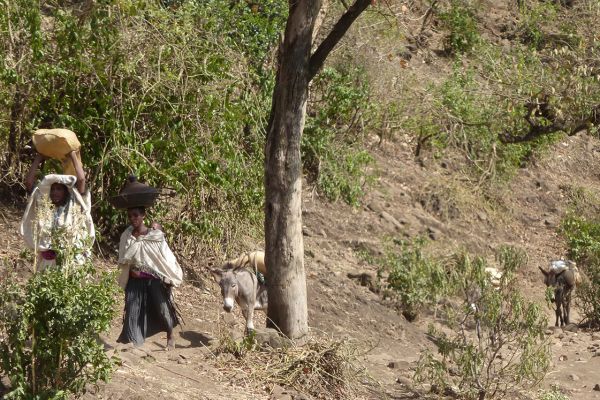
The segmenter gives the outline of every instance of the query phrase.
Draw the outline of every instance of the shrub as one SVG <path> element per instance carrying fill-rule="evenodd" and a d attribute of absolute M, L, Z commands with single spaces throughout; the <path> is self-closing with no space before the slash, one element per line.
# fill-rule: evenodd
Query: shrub
<path fill-rule="evenodd" d="M 370 126 L 370 116 L 375 111 L 369 95 L 369 87 L 362 71 L 357 68 L 347 69 L 325 68 L 316 78 L 311 88 L 306 124 L 302 139 L 302 153 L 304 168 L 309 178 L 326 197 L 333 201 L 340 199 L 355 206 L 363 194 L 363 187 L 372 180 L 372 174 L 367 171 L 367 167 L 372 163 L 372 158 L 365 149 L 364 135 Z"/>
<path fill-rule="evenodd" d="M 448 8 L 440 13 L 439 17 L 442 22 L 443 26 L 448 32 L 444 44 L 447 51 L 454 54 L 466 53 L 472 50 L 479 40 L 480 36 L 478 30 L 477 22 L 475 18 L 476 7 L 470 0 L 451 0 Z"/>
<path fill-rule="evenodd" d="M 587 278 L 577 287 L 576 296 L 577 302 L 581 309 L 581 313 L 589 325 L 600 329 L 600 221 L 597 219 L 588 218 L 570 213 L 563 221 L 560 230 L 563 235 L 566 239 L 568 244 L 568 256 L 573 260 L 577 261 Z"/>
<path fill-rule="evenodd" d="M 503 274 L 499 288 L 494 288 L 485 277 L 485 261 L 476 258 L 473 263 L 468 255 L 461 255 L 456 258 L 457 284 L 463 294 L 464 304 L 458 310 L 448 306 L 447 312 L 449 326 L 453 332 L 447 333 L 430 325 L 430 336 L 435 344 L 440 357 L 436 357 L 429 350 L 422 354 L 415 376 L 417 382 L 430 382 L 440 389 L 452 387 L 465 399 L 482 399 L 506 396 L 511 390 L 536 384 L 543 378 L 550 365 L 550 349 L 544 332 L 547 326 L 547 319 L 538 305 L 525 300 L 516 287 L 514 272 L 521 263 L 514 260 L 522 258 L 514 252 L 510 257 L 505 249 L 498 257 L 503 263 Z"/>
<path fill-rule="evenodd" d="M 538 399 L 541 400 L 570 400 L 568 396 L 561 392 L 558 388 L 554 387 L 552 389 L 547 391 L 543 391 L 539 396 Z"/>
<path fill-rule="evenodd" d="M 98 335 L 109 330 L 111 322 L 115 314 L 115 297 L 118 291 L 114 274 L 98 273 L 86 256 L 89 248 L 76 221 L 81 215 L 73 210 L 73 224 L 68 227 L 52 228 L 52 248 L 57 254 L 55 265 L 37 273 L 37 263 L 33 268 L 34 274 L 25 282 L 19 280 L 14 275 L 0 282 L 0 370 L 10 379 L 11 389 L 5 398 L 22 399 L 64 399 L 84 392 L 87 384 L 95 384 L 100 380 L 108 381 L 115 361 L 107 356 Z M 48 209 L 42 205 L 37 211 L 42 216 Z"/>
<path fill-rule="evenodd" d="M 230 8 L 227 1 L 202 2 L 182 1 L 166 9 L 155 2 L 111 1 L 97 3 L 84 14 L 67 5 L 40 8 L 37 2 L 7 2 L 11 12 L 0 15 L 0 26 L 10 25 L 15 36 L 21 39 L 12 47 L 6 29 L 0 30 L 0 48 L 14 52 L 0 68 L 0 104 L 4 105 L 0 124 L 2 153 L 0 165 L 9 172 L 4 179 L 20 180 L 27 165 L 6 155 L 19 153 L 29 137 L 29 132 L 36 127 L 67 127 L 76 132 L 83 145 L 83 157 L 96 204 L 95 215 L 98 227 L 105 234 L 116 234 L 125 218 L 106 201 L 119 190 L 128 174 L 133 172 L 142 180 L 152 185 L 174 189 L 179 195 L 178 201 L 156 209 L 155 218 L 173 218 L 166 226 L 181 238 L 177 242 L 180 251 L 197 244 L 199 236 L 218 245 L 223 237 L 235 236 L 249 226 L 261 226 L 264 130 L 270 106 L 269 84 L 272 73 L 262 68 L 269 63 L 269 52 L 285 19 L 286 4 L 282 3 L 252 12 L 244 2 Z M 25 54 L 18 64 L 9 61 L 19 59 L 18 52 Z M 14 109 L 13 117 L 3 115 Z M 53 23 L 41 24 L 42 18 Z M 11 128 L 8 121 L 17 122 Z"/>
<path fill-rule="evenodd" d="M 94 201 L 94 218 L 103 237 L 116 237 L 125 221 L 124 215 L 110 206 L 108 199 L 119 191 L 127 175 L 134 173 L 142 181 L 154 186 L 173 189 L 178 195 L 177 201 L 163 202 L 153 210 L 153 218 L 158 219 L 175 235 L 176 250 L 186 255 L 201 250 L 218 253 L 235 244 L 242 235 L 257 236 L 262 226 L 264 142 L 274 80 L 276 45 L 287 16 L 288 3 L 280 0 L 253 3 L 222 0 L 180 0 L 152 2 L 106 0 L 84 10 L 67 1 L 40 8 L 38 1 L 0 1 L 8 11 L 0 14 L 0 50 L 5 56 L 0 66 L 0 166 L 3 186 L 18 187 L 28 165 L 23 149 L 33 129 L 43 127 L 66 127 L 76 132 L 83 146 L 82 155 Z M 366 178 L 364 170 L 370 158 L 361 148 L 357 126 L 362 124 L 364 112 L 351 103 L 368 104 L 366 87 L 354 75 L 331 78 L 326 72 L 317 84 L 322 92 L 335 97 L 327 103 L 325 114 L 340 113 L 332 127 L 328 118 L 318 117 L 308 124 L 314 129 L 326 131 L 316 154 L 323 168 L 318 184 L 330 198 L 356 202 Z M 47 163 L 43 172 L 50 172 L 52 166 Z M 329 136 L 333 132 L 344 138 Z"/>
<path fill-rule="evenodd" d="M 67 398 L 70 393 L 76 395 L 84 392 L 86 384 L 94 384 L 99 380 L 108 381 L 114 362 L 105 354 L 103 345 L 97 341 L 98 333 L 108 331 L 111 321 L 115 314 L 114 299 L 116 293 L 114 276 L 107 274 L 98 274 L 90 263 L 69 272 L 54 268 L 35 275 L 23 284 L 14 279 L 3 282 L 0 289 L 0 330 L 2 337 L 0 344 L 1 359 L 0 368 L 11 381 L 11 390 L 5 397 L 14 399 L 29 398 Z"/>
<path fill-rule="evenodd" d="M 555 4 L 550 2 L 523 2 L 523 4 L 520 8 L 521 17 L 519 23 L 519 29 L 522 40 L 533 48 L 538 49 L 542 47 L 545 38 L 543 28 L 546 23 L 555 20 L 557 13 Z"/>
<path fill-rule="evenodd" d="M 422 238 L 412 242 L 400 240 L 394 240 L 389 244 L 382 257 L 374 257 L 370 261 L 380 265 L 378 275 L 388 274 L 386 281 L 388 289 L 387 295 L 397 300 L 404 316 L 410 321 L 415 319 L 425 306 L 436 305 L 439 300 L 453 291 L 452 283 L 446 270 L 440 262 L 424 254 L 423 249 L 425 242 Z"/>

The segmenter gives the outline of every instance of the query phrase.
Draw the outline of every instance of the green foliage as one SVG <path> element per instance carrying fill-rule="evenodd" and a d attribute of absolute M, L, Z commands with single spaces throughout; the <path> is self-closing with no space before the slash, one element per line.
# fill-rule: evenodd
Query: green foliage
<path fill-rule="evenodd" d="M 372 157 L 363 149 L 365 132 L 370 126 L 370 119 L 375 110 L 369 95 L 369 87 L 362 70 L 357 68 L 347 69 L 325 68 L 316 78 L 312 86 L 308 109 L 308 115 L 302 140 L 302 154 L 305 170 L 312 181 L 316 182 L 317 188 L 329 199 L 334 201 L 340 199 L 355 206 L 362 197 L 364 186 L 372 180 L 372 174 L 367 171 L 367 167 L 372 163 Z"/>
<path fill-rule="evenodd" d="M 257 349 L 259 347 L 256 338 L 256 331 L 251 331 L 246 335 L 242 339 L 238 341 L 234 340 L 231 336 L 227 335 L 223 335 L 220 339 L 218 348 L 216 350 L 217 354 L 226 353 L 231 354 L 237 358 L 242 358 L 246 356 L 250 352 Z"/>
<path fill-rule="evenodd" d="M 388 296 L 397 300 L 405 317 L 411 321 L 415 319 L 425 306 L 436 305 L 439 300 L 453 291 L 452 283 L 447 272 L 441 263 L 424 254 L 423 249 L 425 242 L 422 238 L 411 242 L 394 240 L 388 246 L 383 256 L 379 257 L 373 257 L 371 261 L 379 266 L 379 276 L 387 273 Z"/>
<path fill-rule="evenodd" d="M 174 189 L 178 200 L 163 203 L 153 211 L 152 218 L 162 220 L 165 227 L 175 235 L 177 250 L 189 254 L 203 246 L 212 253 L 222 251 L 221 246 L 233 245 L 241 235 L 255 234 L 262 226 L 264 143 L 274 81 L 276 45 L 286 20 L 288 4 L 280 0 L 253 3 L 222 0 L 183 0 L 152 2 L 110 0 L 98 2 L 84 10 L 68 3 L 40 8 L 38 2 L 28 1 L 0 2 L 6 12 L 0 14 L 0 166 L 4 184 L 18 185 L 29 166 L 25 157 L 15 157 L 28 141 L 32 130 L 42 127 L 65 127 L 75 131 L 83 146 L 82 156 L 94 200 L 95 222 L 105 237 L 116 236 L 125 221 L 124 215 L 111 207 L 107 200 L 121 189 L 127 175 L 134 173 L 142 181 L 155 186 Z M 354 72 L 349 74 L 325 72 L 316 82 L 320 94 L 332 95 L 308 122 L 308 138 L 318 131 L 311 143 L 315 148 L 311 162 L 319 162 L 321 169 L 315 180 L 329 198 L 356 202 L 362 191 L 370 158 L 362 149 L 360 140 L 368 93 L 367 87 Z M 43 173 L 53 171 L 51 163 L 46 163 Z"/>
<path fill-rule="evenodd" d="M 470 0 L 451 0 L 448 8 L 438 14 L 443 26 L 448 32 L 444 44 L 447 51 L 453 54 L 458 54 L 470 52 L 478 42 L 480 38 L 476 18 L 477 3 Z"/>
<path fill-rule="evenodd" d="M 24 284 L 12 279 L 3 281 L 0 290 L 0 330 L 2 338 L 0 342 L 0 369 L 11 381 L 11 391 L 5 398 L 62 399 L 71 394 L 77 395 L 83 392 L 87 384 L 94 384 L 100 380 L 108 381 L 114 363 L 104 352 L 103 345 L 96 340 L 99 333 L 108 331 L 111 321 L 115 314 L 114 299 L 117 291 L 114 276 L 107 274 L 98 274 L 90 263 L 68 271 L 58 268 L 49 269 L 32 277 Z"/>
<path fill-rule="evenodd" d="M 523 41 L 535 49 L 539 49 L 542 47 L 545 38 L 543 28 L 547 23 L 553 21 L 557 16 L 556 4 L 552 2 L 521 2 L 523 3 L 520 9 L 521 17 L 519 21 L 519 31 Z"/>
<path fill-rule="evenodd" d="M 561 392 L 559 388 L 555 387 L 551 388 L 553 389 L 547 391 L 543 391 L 539 396 L 538 399 L 541 400 L 571 400 L 568 396 Z"/>
<path fill-rule="evenodd" d="M 550 367 L 550 350 L 544 332 L 548 324 L 543 312 L 538 305 L 525 300 L 516 287 L 514 272 L 522 265 L 524 254 L 520 251 L 506 248 L 499 252 L 498 259 L 502 264 L 503 275 L 498 288 L 493 287 L 485 277 L 486 262 L 481 259 L 473 260 L 466 254 L 455 257 L 455 272 L 461 278 L 456 280 L 458 292 L 463 293 L 464 303 L 461 308 L 447 307 L 449 331 L 431 326 L 429 333 L 437 347 L 439 358 L 427 351 L 422 355 L 415 376 L 416 381 L 435 384 L 438 388 L 455 387 L 462 398 L 471 399 L 497 398 L 505 396 L 512 390 L 525 387 L 539 382 Z"/>
<path fill-rule="evenodd" d="M 178 234 L 205 238 L 207 242 L 216 241 L 261 223 L 264 130 L 270 106 L 271 69 L 263 67 L 270 65 L 271 51 L 286 18 L 287 3 L 274 1 L 264 4 L 254 11 L 244 1 L 231 6 L 227 1 L 184 1 L 167 8 L 151 2 L 111 1 L 97 3 L 83 15 L 69 6 L 49 7 L 42 12 L 36 2 L 8 2 L 9 12 L 0 16 L 0 26 L 11 24 L 12 33 L 21 39 L 13 47 L 7 29 L 0 32 L 0 43 L 6 51 L 0 72 L 0 102 L 3 113 L 14 109 L 19 115 L 3 115 L 0 131 L 11 135 L 0 139 L 0 144 L 8 151 L 18 151 L 28 139 L 30 131 L 37 127 L 66 127 L 76 132 L 83 145 L 83 158 L 95 196 L 97 220 L 101 230 L 115 230 L 125 218 L 108 204 L 107 199 L 118 191 L 129 173 L 135 173 L 148 184 L 175 189 L 180 197 L 177 206 L 170 204 L 156 211 L 156 218 L 180 217 L 181 223 L 165 224 Z M 12 160 L 14 177 L 19 180 L 27 166 Z M 13 133 L 7 123 L 15 118 L 24 123 Z M 179 239 L 180 250 L 192 242 Z M 25 56 L 17 63 L 13 62 L 20 52 Z M 53 23 L 41 26 L 42 17 Z"/>
<path fill-rule="evenodd" d="M 577 301 L 585 320 L 592 326 L 598 328 L 600 327 L 600 221 L 597 217 L 593 218 L 587 217 L 577 213 L 570 213 L 563 221 L 560 230 L 567 241 L 568 245 L 568 254 L 571 259 L 577 262 L 587 277 L 577 288 Z"/>
<path fill-rule="evenodd" d="M 542 155 L 566 133 L 572 133 L 573 128 L 586 129 L 590 134 L 597 135 L 595 123 L 580 123 L 590 118 L 600 100 L 600 82 L 597 78 L 595 61 L 598 57 L 596 21 L 600 14 L 600 9 L 591 3 L 584 6 L 585 13 L 572 8 L 560 7 L 551 2 L 529 1 L 523 3 L 518 26 L 513 29 L 507 25 L 507 36 L 530 37 L 525 44 L 514 41 L 500 43 L 481 37 L 473 43 L 472 50 L 458 58 L 451 73 L 438 83 L 433 84 L 421 93 L 405 89 L 412 106 L 406 118 L 400 119 L 401 130 L 414 139 L 416 156 L 426 159 L 428 151 L 441 158 L 447 151 L 464 155 L 466 170 L 479 185 L 506 182 L 519 169 Z M 460 3 L 439 2 L 437 15 L 446 13 L 446 19 L 461 21 L 460 17 L 473 14 L 451 11 L 460 9 Z M 487 11 L 482 3 L 477 12 L 481 15 Z M 465 27 L 458 32 L 469 32 Z"/>

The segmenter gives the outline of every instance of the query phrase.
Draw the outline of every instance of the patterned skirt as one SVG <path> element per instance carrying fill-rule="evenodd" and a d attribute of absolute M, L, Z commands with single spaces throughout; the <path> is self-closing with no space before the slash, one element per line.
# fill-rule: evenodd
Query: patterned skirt
<path fill-rule="evenodd" d="M 163 284 L 160 279 L 136 278 L 130 277 L 125 290 L 125 309 L 122 332 L 117 340 L 120 343 L 132 343 L 136 346 L 140 346 L 144 343 L 145 339 L 160 332 L 172 332 L 173 328 L 179 324 L 178 316 L 171 292 L 171 288 Z"/>

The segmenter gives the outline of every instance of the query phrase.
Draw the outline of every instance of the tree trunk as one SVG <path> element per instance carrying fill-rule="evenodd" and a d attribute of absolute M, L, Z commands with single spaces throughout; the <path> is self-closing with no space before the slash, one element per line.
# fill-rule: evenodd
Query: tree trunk
<path fill-rule="evenodd" d="M 300 149 L 301 136 L 304 126 L 309 80 L 309 67 L 313 30 L 321 4 L 320 0 L 297 0 L 290 1 L 288 18 L 283 42 L 280 46 L 278 68 L 265 149 L 265 236 L 268 291 L 269 304 L 268 309 L 268 326 L 274 327 L 291 339 L 300 339 L 308 333 L 308 319 L 305 270 L 304 270 L 302 226 L 302 169 Z"/>

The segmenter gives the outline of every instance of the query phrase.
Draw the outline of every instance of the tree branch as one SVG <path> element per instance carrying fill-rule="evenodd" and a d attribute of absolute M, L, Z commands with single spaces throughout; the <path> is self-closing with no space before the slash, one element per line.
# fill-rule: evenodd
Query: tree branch
<path fill-rule="evenodd" d="M 339 19 L 325 39 L 321 43 L 311 57 L 309 64 L 309 81 L 313 78 L 320 69 L 331 51 L 344 35 L 353 23 L 364 10 L 371 4 L 371 0 L 356 0 Z"/>
<path fill-rule="evenodd" d="M 564 131 L 567 135 L 572 136 L 584 130 L 588 129 L 593 125 L 600 125 L 600 103 L 591 109 L 590 114 L 579 120 L 568 123 L 562 120 L 555 118 L 550 120 L 552 123 L 548 125 L 537 125 L 531 118 L 531 114 L 527 115 L 525 118 L 530 125 L 529 130 L 524 136 L 512 136 L 508 134 L 498 137 L 502 143 L 522 143 L 534 140 L 540 137 L 560 131 Z"/>

